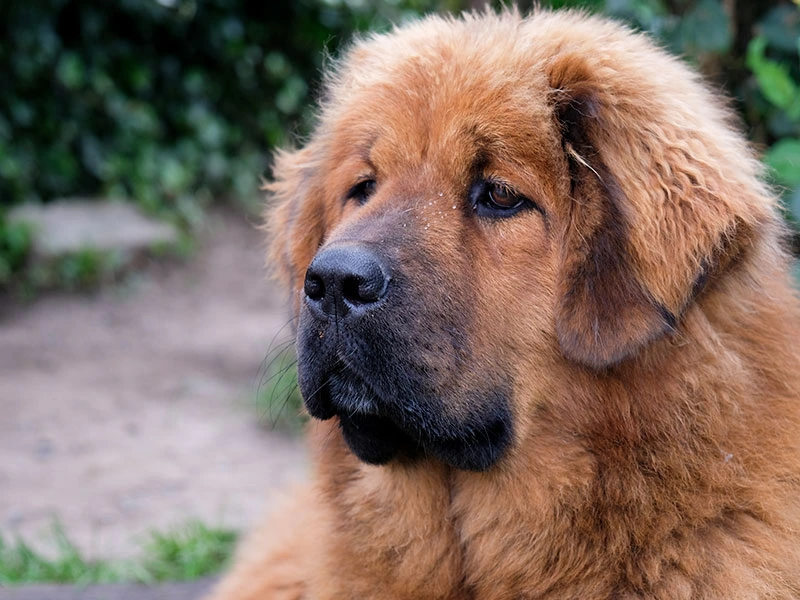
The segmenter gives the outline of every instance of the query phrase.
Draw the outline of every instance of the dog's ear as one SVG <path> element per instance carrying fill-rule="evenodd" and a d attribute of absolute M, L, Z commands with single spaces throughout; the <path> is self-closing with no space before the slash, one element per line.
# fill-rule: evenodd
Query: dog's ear
<path fill-rule="evenodd" d="M 665 131 L 665 124 L 648 120 L 661 118 L 656 109 L 648 106 L 647 89 L 637 89 L 636 82 L 619 79 L 587 65 L 585 56 L 565 56 L 553 60 L 548 74 L 553 95 L 554 112 L 570 172 L 571 196 L 566 218 L 557 287 L 555 323 L 559 342 L 566 357 L 596 369 L 603 369 L 623 361 L 654 340 L 675 329 L 683 311 L 709 280 L 717 276 L 739 257 L 750 242 L 750 229 L 714 191 L 714 173 L 705 178 L 701 166 L 692 163 L 688 147 L 681 152 L 679 134 Z M 676 151 L 665 148 L 674 143 Z"/>
<path fill-rule="evenodd" d="M 298 150 L 277 152 L 272 171 L 272 180 L 263 186 L 269 197 L 263 225 L 268 235 L 267 266 L 276 277 L 294 291 L 321 242 L 325 232 L 324 213 L 313 199 L 321 197 L 316 175 L 319 171 L 313 142 Z"/>

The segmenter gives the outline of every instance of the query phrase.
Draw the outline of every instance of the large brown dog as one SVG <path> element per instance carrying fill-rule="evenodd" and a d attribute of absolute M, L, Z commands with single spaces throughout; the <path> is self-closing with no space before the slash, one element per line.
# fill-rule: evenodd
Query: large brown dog
<path fill-rule="evenodd" d="M 280 155 L 275 168 L 272 257 L 291 291 L 297 324 L 300 387 L 312 418 L 315 482 L 247 544 L 216 598 L 233 599 L 664 599 L 800 599 L 800 318 L 774 196 L 759 180 L 759 166 L 722 105 L 684 65 L 618 25 L 580 14 L 539 12 L 525 19 L 510 11 L 452 19 L 432 18 L 356 43 L 328 79 L 315 132 L 304 149 Z"/>

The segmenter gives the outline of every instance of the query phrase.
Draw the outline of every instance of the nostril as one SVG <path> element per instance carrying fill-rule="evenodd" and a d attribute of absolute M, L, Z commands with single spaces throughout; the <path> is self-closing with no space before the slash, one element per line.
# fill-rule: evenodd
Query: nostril
<path fill-rule="evenodd" d="M 341 285 L 342 295 L 345 300 L 354 305 L 375 303 L 385 295 L 388 285 L 388 279 L 379 267 L 366 275 L 352 274 L 344 277 Z"/>
<path fill-rule="evenodd" d="M 321 300 L 325 295 L 325 285 L 322 278 L 312 273 L 307 273 L 304 282 L 304 292 L 309 299 L 316 301 Z"/>

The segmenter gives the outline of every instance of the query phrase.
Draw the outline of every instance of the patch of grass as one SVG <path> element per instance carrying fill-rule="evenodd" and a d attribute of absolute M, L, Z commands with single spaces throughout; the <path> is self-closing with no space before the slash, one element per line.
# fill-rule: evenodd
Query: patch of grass
<path fill-rule="evenodd" d="M 282 347 L 275 351 L 270 353 L 266 360 L 262 378 L 260 383 L 255 402 L 259 417 L 264 423 L 273 428 L 284 429 L 295 433 L 300 431 L 306 419 L 297 380 L 296 358 L 294 353 L 292 344 L 290 348 Z"/>
<path fill-rule="evenodd" d="M 22 300 L 32 300 L 43 290 L 61 289 L 75 292 L 96 290 L 102 284 L 112 281 L 122 273 L 129 259 L 122 251 L 103 251 L 91 248 L 86 248 L 48 260 L 32 260 L 8 282 L 9 288 L 16 297 Z"/>
<path fill-rule="evenodd" d="M 144 557 L 142 561 L 143 577 L 139 580 L 146 582 L 181 581 L 193 580 L 219 572 L 226 565 L 232 554 L 237 540 L 237 535 L 233 530 L 211 528 L 199 522 L 192 522 L 181 530 L 165 533 L 154 532 L 144 546 Z"/>
<path fill-rule="evenodd" d="M 56 557 L 47 557 L 19 539 L 11 545 L 0 538 L 0 586 L 13 585 L 38 582 L 87 584 L 92 583 L 106 583 L 120 580 L 117 567 L 108 562 L 86 560 L 68 538 L 60 526 L 53 526 L 53 541 L 56 547 Z"/>
<path fill-rule="evenodd" d="M 79 251 L 72 253 L 57 260 L 53 267 L 54 278 L 59 286 L 71 290 L 88 289 L 97 286 L 102 281 L 111 277 L 125 260 L 120 252 L 102 252 L 88 247 Z"/>
<path fill-rule="evenodd" d="M 27 260 L 22 267 L 13 269 L 5 267 L 0 256 L 0 291 L 6 286 L 16 298 L 23 301 L 30 301 L 46 290 L 63 290 L 82 293 L 93 292 L 108 284 L 124 284 L 127 280 L 146 268 L 151 261 L 185 261 L 192 257 L 197 245 L 196 239 L 188 233 L 181 232 L 176 242 L 152 244 L 145 252 L 137 252 L 132 255 L 126 251 L 118 250 L 100 250 L 89 247 L 54 258 Z"/>
<path fill-rule="evenodd" d="M 152 532 L 142 545 L 142 551 L 139 557 L 127 560 L 88 560 L 69 539 L 60 525 L 53 525 L 54 556 L 37 551 L 21 539 L 9 544 L 0 537 L 0 587 L 37 583 L 54 583 L 83 585 L 120 582 L 151 583 L 170 581 L 188 581 L 215 574 L 224 569 L 235 548 L 237 534 L 232 530 L 210 527 L 197 521 L 166 532 Z"/>
<path fill-rule="evenodd" d="M 155 258 L 160 258 L 184 260 L 188 260 L 196 253 L 198 245 L 196 237 L 189 232 L 185 231 L 179 229 L 179 234 L 176 242 L 161 242 L 153 244 L 149 247 L 149 253 Z"/>
<path fill-rule="evenodd" d="M 6 220 L 4 214 L 0 211 L 0 288 L 8 284 L 24 267 L 31 249 L 32 241 L 32 231 L 29 225 L 24 223 L 11 223 Z"/>

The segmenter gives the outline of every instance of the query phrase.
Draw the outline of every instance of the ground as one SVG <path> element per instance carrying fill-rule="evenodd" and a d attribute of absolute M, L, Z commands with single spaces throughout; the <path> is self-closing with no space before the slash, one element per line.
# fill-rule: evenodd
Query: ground
<path fill-rule="evenodd" d="M 152 265 L 123 283 L 90 295 L 49 294 L 26 305 L 5 302 L 0 308 L 0 536 L 20 535 L 33 543 L 45 543 L 56 518 L 76 544 L 91 557 L 119 557 L 135 553 L 138 543 L 151 529 L 167 529 L 197 517 L 207 524 L 243 528 L 255 520 L 283 490 L 306 477 L 306 459 L 301 439 L 265 426 L 253 404 L 269 348 L 287 336 L 287 315 L 280 294 L 268 283 L 263 264 L 262 234 L 243 218 L 226 213 L 212 214 L 197 253 L 183 264 Z"/>

